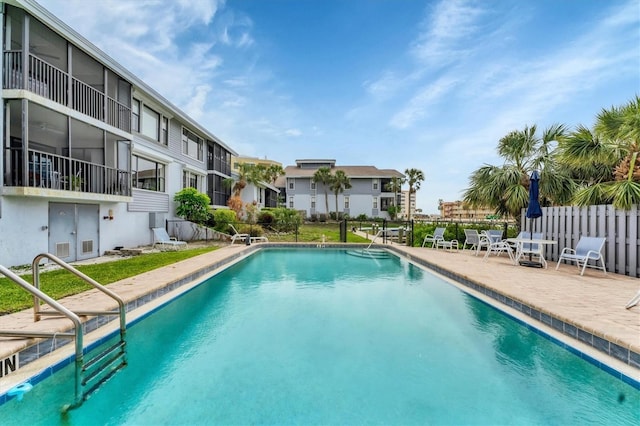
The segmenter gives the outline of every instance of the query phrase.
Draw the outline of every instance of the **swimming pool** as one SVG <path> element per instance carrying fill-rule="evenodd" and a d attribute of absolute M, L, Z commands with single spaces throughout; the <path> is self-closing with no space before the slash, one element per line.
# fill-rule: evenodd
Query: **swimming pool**
<path fill-rule="evenodd" d="M 384 423 L 395 424 L 635 424 L 640 407 L 640 392 L 447 282 L 394 255 L 384 260 L 350 256 L 340 250 L 266 249 L 229 268 L 132 326 L 128 331 L 128 365 L 80 407 L 61 419 L 59 409 L 73 394 L 73 366 L 65 368 L 38 385 L 19 402 L 14 399 L 0 407 L 1 424 L 330 424 Z"/>

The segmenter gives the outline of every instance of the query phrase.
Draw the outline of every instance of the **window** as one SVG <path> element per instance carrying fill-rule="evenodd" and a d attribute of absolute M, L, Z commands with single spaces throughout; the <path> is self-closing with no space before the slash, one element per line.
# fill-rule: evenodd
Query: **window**
<path fill-rule="evenodd" d="M 168 132 L 169 127 L 168 122 L 168 118 L 166 117 L 162 117 L 161 138 L 160 142 L 165 145 L 168 145 L 168 137 L 169 139 Z"/>
<path fill-rule="evenodd" d="M 294 182 L 296 182 L 292 179 L 288 179 L 288 188 L 289 190 L 293 190 L 295 189 L 295 185 Z"/>
<path fill-rule="evenodd" d="M 345 196 L 344 199 L 344 207 L 345 209 L 349 209 L 349 196 Z"/>
<path fill-rule="evenodd" d="M 377 209 L 378 207 L 378 197 L 373 197 L 373 209 Z"/>
<path fill-rule="evenodd" d="M 293 209 L 294 207 L 294 197 L 289 197 L 289 208 Z"/>
<path fill-rule="evenodd" d="M 316 197 L 311 197 L 311 209 L 315 210 L 316 206 Z"/>
<path fill-rule="evenodd" d="M 135 188 L 161 192 L 164 192 L 165 188 L 165 165 L 133 154 L 132 159 L 132 186 Z"/>
<path fill-rule="evenodd" d="M 207 169 L 210 170 L 219 172 L 228 176 L 231 174 L 231 154 L 222 146 L 212 141 L 207 141 L 208 150 L 207 151 Z M 238 163 L 234 162 L 234 169 L 238 169 Z"/>
<path fill-rule="evenodd" d="M 132 110 L 132 130 L 138 132 L 140 131 L 140 101 L 135 99 L 133 99 L 131 112 Z"/>
<path fill-rule="evenodd" d="M 222 206 L 226 206 L 229 199 L 231 195 L 231 187 L 225 184 L 225 177 L 215 174 L 209 174 L 207 177 L 208 181 L 207 192 L 213 205 Z"/>
<path fill-rule="evenodd" d="M 156 141 L 160 140 L 159 130 L 160 116 L 157 112 L 146 106 L 143 106 L 142 117 L 142 134 Z"/>
<path fill-rule="evenodd" d="M 200 191 L 202 186 L 202 182 L 203 180 L 201 175 L 192 172 L 184 169 L 183 174 L 183 188 L 194 188 Z"/>
<path fill-rule="evenodd" d="M 204 141 L 192 132 L 185 128 L 183 128 L 182 143 L 183 141 L 183 154 L 188 156 L 203 161 L 203 149 Z"/>
<path fill-rule="evenodd" d="M 372 189 L 375 191 L 377 191 L 379 186 L 379 182 L 378 179 L 372 179 Z"/>
<path fill-rule="evenodd" d="M 317 190 L 316 189 L 316 182 L 312 181 L 311 181 L 310 185 L 310 189 L 313 191 Z"/>

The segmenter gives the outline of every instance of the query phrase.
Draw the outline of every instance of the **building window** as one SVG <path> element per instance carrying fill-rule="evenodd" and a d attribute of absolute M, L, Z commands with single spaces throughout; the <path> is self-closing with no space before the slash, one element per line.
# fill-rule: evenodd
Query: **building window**
<path fill-rule="evenodd" d="M 345 209 L 349 209 L 349 196 L 345 196 L 344 199 L 344 207 Z"/>
<path fill-rule="evenodd" d="M 201 161 L 203 160 L 203 147 L 204 143 L 203 139 L 199 137 L 192 132 L 185 128 L 183 128 L 182 141 L 183 149 L 182 147 L 183 154 Z"/>
<path fill-rule="evenodd" d="M 373 179 L 372 182 L 372 189 L 375 191 L 377 191 L 379 186 L 379 182 L 378 179 Z"/>
<path fill-rule="evenodd" d="M 200 175 L 184 169 L 183 174 L 183 188 L 193 188 L 199 191 L 201 190 L 202 186 L 203 177 Z"/>
<path fill-rule="evenodd" d="M 229 199 L 231 195 L 231 187 L 225 184 L 225 177 L 215 174 L 209 174 L 207 177 L 208 181 L 207 190 L 207 194 L 209 195 L 212 205 L 222 206 L 226 206 Z"/>
<path fill-rule="evenodd" d="M 373 197 L 373 209 L 377 209 L 378 207 L 378 197 Z"/>
<path fill-rule="evenodd" d="M 295 185 L 294 182 L 296 182 L 292 179 L 288 179 L 288 188 L 289 190 L 293 190 L 295 189 Z"/>
<path fill-rule="evenodd" d="M 311 209 L 315 210 L 316 206 L 316 197 L 311 197 Z"/>
<path fill-rule="evenodd" d="M 140 131 L 140 101 L 135 99 L 133 99 L 131 112 L 132 110 L 132 130 L 138 132 Z"/>
<path fill-rule="evenodd" d="M 317 190 L 316 189 L 316 182 L 312 181 L 311 181 L 310 185 L 310 189 L 313 191 Z"/>
<path fill-rule="evenodd" d="M 293 209 L 294 207 L 294 197 L 289 197 L 289 208 Z"/>
<path fill-rule="evenodd" d="M 168 122 L 168 118 L 166 117 L 162 117 L 161 126 L 161 138 L 160 142 L 165 145 L 168 145 L 168 138 L 169 140 L 168 131 L 169 127 Z"/>
<path fill-rule="evenodd" d="M 165 192 L 165 165 L 133 154 L 132 159 L 132 186 L 135 188 L 161 192 Z"/>
<path fill-rule="evenodd" d="M 207 157 L 208 155 L 207 166 L 208 170 L 213 170 L 221 173 L 228 176 L 231 175 L 231 155 L 225 148 L 218 144 L 211 141 L 207 141 L 208 148 Z M 237 162 L 233 164 L 237 170 Z"/>
<path fill-rule="evenodd" d="M 147 106 L 143 106 L 142 115 L 142 134 L 156 141 L 160 140 L 159 128 L 160 122 L 160 114 L 159 114 Z"/>

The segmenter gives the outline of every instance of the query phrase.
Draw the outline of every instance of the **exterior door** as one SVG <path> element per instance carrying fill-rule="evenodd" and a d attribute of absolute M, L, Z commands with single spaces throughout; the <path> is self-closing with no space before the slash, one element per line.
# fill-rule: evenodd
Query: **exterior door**
<path fill-rule="evenodd" d="M 98 256 L 99 216 L 99 205 L 94 205 L 63 203 L 50 203 L 49 210 L 49 252 L 66 262 L 86 259 Z"/>

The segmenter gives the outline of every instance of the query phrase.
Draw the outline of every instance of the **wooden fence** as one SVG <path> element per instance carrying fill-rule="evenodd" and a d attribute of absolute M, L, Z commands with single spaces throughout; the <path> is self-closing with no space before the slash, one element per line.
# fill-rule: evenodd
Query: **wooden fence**
<path fill-rule="evenodd" d="M 634 277 L 640 277 L 640 237 L 639 233 L 640 223 L 639 206 L 635 206 L 629 211 L 615 209 L 612 205 L 598 205 L 585 207 L 566 206 L 542 208 L 543 216 L 537 219 L 526 219 L 526 209 L 521 212 L 521 222 L 523 230 L 530 231 L 533 225 L 533 232 L 542 232 L 545 239 L 557 240 L 557 245 L 547 245 L 545 255 L 547 260 L 557 260 L 561 251 L 565 247 L 575 248 L 580 236 L 605 237 L 606 242 L 603 250 L 607 271 Z"/>

